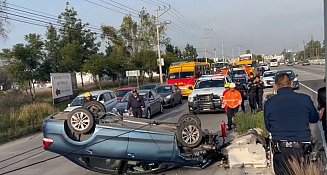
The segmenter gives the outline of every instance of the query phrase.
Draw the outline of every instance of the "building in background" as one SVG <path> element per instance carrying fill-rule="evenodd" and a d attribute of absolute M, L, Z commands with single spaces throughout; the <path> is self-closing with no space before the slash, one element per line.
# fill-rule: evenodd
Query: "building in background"
<path fill-rule="evenodd" d="M 267 63 L 271 61 L 269 60 L 276 59 L 280 64 L 280 62 L 284 62 L 285 60 L 285 59 L 284 55 L 264 55 L 263 58 L 265 63 Z"/>

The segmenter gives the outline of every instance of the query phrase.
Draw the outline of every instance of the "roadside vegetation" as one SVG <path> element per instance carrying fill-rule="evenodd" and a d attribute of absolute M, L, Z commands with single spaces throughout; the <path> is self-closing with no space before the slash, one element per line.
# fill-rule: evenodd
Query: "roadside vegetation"
<path fill-rule="evenodd" d="M 266 138 L 268 138 L 269 134 L 265 127 L 264 120 L 263 112 L 253 113 L 244 113 L 240 112 L 236 114 L 234 121 L 236 125 L 236 131 L 241 134 L 243 134 L 247 132 L 251 129 L 255 128 L 259 128 L 263 130 L 263 136 Z"/>

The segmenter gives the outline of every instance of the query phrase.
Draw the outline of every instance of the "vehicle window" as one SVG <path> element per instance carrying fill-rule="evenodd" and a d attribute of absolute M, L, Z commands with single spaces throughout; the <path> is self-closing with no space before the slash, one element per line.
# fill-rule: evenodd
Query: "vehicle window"
<path fill-rule="evenodd" d="M 144 162 L 132 161 L 128 161 L 127 172 L 129 174 L 139 174 L 158 173 L 158 171 L 168 169 L 174 167 L 174 164 L 170 163 L 160 163 Z"/>
<path fill-rule="evenodd" d="M 115 98 L 116 98 L 116 97 L 115 93 L 111 92 L 110 93 L 112 99 Z"/>
<path fill-rule="evenodd" d="M 286 74 L 290 75 L 291 78 L 294 78 L 295 77 L 295 73 L 291 70 L 287 70 L 289 71 L 279 71 L 278 74 L 283 73 L 288 73 Z"/>
<path fill-rule="evenodd" d="M 196 85 L 195 84 L 195 89 L 207 88 L 220 87 L 224 87 L 224 80 L 206 80 L 204 81 L 198 81 Z"/>
<path fill-rule="evenodd" d="M 264 72 L 263 77 L 271 77 L 275 76 L 276 73 L 274 72 Z"/>
<path fill-rule="evenodd" d="M 96 169 L 102 171 L 118 171 L 119 165 L 120 167 L 121 160 L 111 159 L 99 158 L 92 157 L 88 158 L 85 159 L 88 159 L 88 166 L 93 169 Z"/>
<path fill-rule="evenodd" d="M 142 90 L 150 90 L 155 88 L 157 86 L 155 85 L 145 85 L 140 88 Z"/>
<path fill-rule="evenodd" d="M 117 97 L 123 97 L 130 91 L 122 90 L 121 91 L 117 91 L 116 94 Z"/>
<path fill-rule="evenodd" d="M 236 75 L 242 75 L 246 74 L 246 71 L 244 70 L 233 70 L 233 74 Z"/>
<path fill-rule="evenodd" d="M 186 78 L 190 78 L 194 77 L 194 72 L 180 72 L 178 73 L 172 73 L 169 75 L 169 79 L 175 79 Z"/>
<path fill-rule="evenodd" d="M 156 92 L 159 93 L 168 93 L 173 91 L 172 88 L 172 86 L 159 86 L 158 88 L 157 86 Z"/>
<path fill-rule="evenodd" d="M 124 102 L 128 102 L 130 95 L 131 97 L 132 92 L 127 92 L 124 97 L 123 97 L 121 101 Z"/>
<path fill-rule="evenodd" d="M 99 97 L 99 101 L 104 101 L 104 94 L 101 94 Z"/>
<path fill-rule="evenodd" d="M 82 105 L 85 101 L 84 97 L 76 97 L 72 102 L 70 106 L 82 106 Z M 92 100 L 96 101 L 98 96 L 92 96 Z"/>
<path fill-rule="evenodd" d="M 112 99 L 112 98 L 110 94 L 111 93 L 107 93 L 103 94 L 104 96 L 104 101 L 108 101 Z"/>

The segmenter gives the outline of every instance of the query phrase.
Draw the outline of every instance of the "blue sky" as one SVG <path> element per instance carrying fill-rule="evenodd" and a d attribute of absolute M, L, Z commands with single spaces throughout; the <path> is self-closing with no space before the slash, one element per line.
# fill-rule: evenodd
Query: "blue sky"
<path fill-rule="evenodd" d="M 238 50 L 242 51 L 249 49 L 257 54 L 279 54 L 285 48 L 290 48 L 296 51 L 303 48 L 303 40 L 308 41 L 312 35 L 315 40 L 323 40 L 323 0 L 165 0 L 161 0 L 172 5 L 175 9 L 189 20 L 189 22 L 183 23 L 168 14 L 174 15 L 176 12 L 172 10 L 169 14 L 167 13 L 162 16 L 163 19 L 171 20 L 173 24 L 169 24 L 167 32 L 168 37 L 172 38 L 172 43 L 184 49 L 187 42 L 198 48 L 200 57 L 202 55 L 206 44 L 209 52 L 208 56 L 213 57 L 214 49 L 217 49 L 217 55 L 221 55 L 221 51 L 222 43 L 224 43 L 224 53 L 228 56 L 237 55 Z M 69 0 L 70 6 L 74 7 L 82 20 L 96 26 L 104 25 L 109 25 L 117 27 L 120 25 L 123 15 L 95 5 L 83 0 Z M 30 33 L 34 33 L 45 34 L 45 28 L 17 22 L 10 20 L 8 39 L 1 42 L 0 49 L 6 48 L 10 48 L 17 43 L 23 42 L 23 35 Z M 8 0 L 9 3 L 44 12 L 57 16 L 64 10 L 67 1 L 63 0 Z M 155 14 L 156 7 L 150 4 L 161 3 L 156 0 L 115 0 L 115 1 L 137 10 L 145 6 L 151 14 Z M 212 32 L 205 36 L 204 28 L 213 28 Z M 102 3 L 98 0 L 89 0 L 98 3 Z M 115 8 L 105 4 L 104 5 L 110 8 Z M 205 37 L 211 37 L 207 40 L 203 39 Z"/>

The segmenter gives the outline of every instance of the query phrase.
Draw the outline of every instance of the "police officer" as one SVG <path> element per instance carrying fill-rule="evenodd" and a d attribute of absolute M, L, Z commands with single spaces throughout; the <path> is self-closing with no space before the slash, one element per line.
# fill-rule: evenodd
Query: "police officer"
<path fill-rule="evenodd" d="M 241 84 L 241 83 L 240 79 L 236 79 L 236 87 L 235 89 L 240 92 L 240 93 L 242 97 L 242 101 L 241 108 L 243 112 L 246 112 L 245 108 L 245 104 L 244 103 L 247 97 L 247 90 L 245 86 L 246 85 Z"/>
<path fill-rule="evenodd" d="M 257 95 L 257 85 L 254 81 L 254 79 L 250 79 L 249 82 L 248 87 L 249 91 L 248 89 L 249 95 L 249 102 L 251 110 L 251 112 L 255 112 L 257 107 L 256 103 Z"/>
<path fill-rule="evenodd" d="M 262 111 L 263 103 L 263 98 L 264 88 L 264 84 L 261 80 L 259 75 L 258 74 L 255 78 L 254 82 L 256 85 L 256 100 L 255 98 L 258 108 L 259 111 Z"/>
<path fill-rule="evenodd" d="M 276 75 L 275 82 L 275 90 L 277 91 L 277 95 L 273 96 L 265 103 L 264 110 L 264 116 L 265 126 L 272 136 L 272 142 L 273 160 L 274 170 L 277 175 L 287 175 L 293 173 L 288 164 L 289 160 L 293 158 L 299 160 L 303 158 L 307 158 L 308 153 L 310 152 L 311 144 L 310 140 L 311 138 L 311 134 L 309 126 L 309 123 L 317 123 L 319 117 L 312 100 L 308 95 L 297 93 L 296 94 L 292 88 L 293 84 L 289 75 L 285 73 Z"/>
<path fill-rule="evenodd" d="M 129 109 L 132 108 L 132 113 L 134 117 L 138 118 L 142 118 L 142 115 L 145 105 L 143 97 L 138 94 L 137 89 L 134 89 L 133 92 L 128 101 L 127 108 L 127 110 L 131 110 Z"/>

